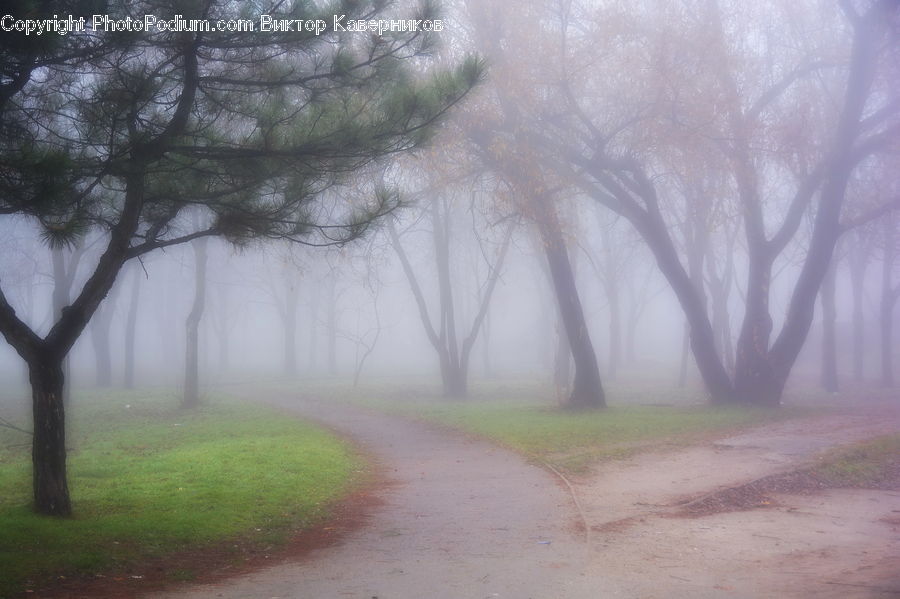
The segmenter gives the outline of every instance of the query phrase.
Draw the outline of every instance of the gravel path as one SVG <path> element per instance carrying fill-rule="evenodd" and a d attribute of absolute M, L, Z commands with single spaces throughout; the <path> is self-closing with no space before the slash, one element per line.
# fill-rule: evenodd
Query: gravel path
<path fill-rule="evenodd" d="M 573 529 L 578 517 L 571 498 L 550 472 L 523 462 L 521 457 L 492 445 L 424 425 L 351 407 L 291 399 L 280 404 L 295 413 L 323 423 L 351 437 L 385 464 L 392 483 L 380 493 L 385 504 L 372 516 L 370 524 L 350 534 L 338 545 L 315 551 L 298 562 L 279 565 L 238 578 L 151 595 L 160 598 L 359 598 L 363 599 L 426 598 L 432 599 L 593 597 L 604 596 L 595 579 L 589 589 L 583 573 L 588 557 L 583 534 Z"/>

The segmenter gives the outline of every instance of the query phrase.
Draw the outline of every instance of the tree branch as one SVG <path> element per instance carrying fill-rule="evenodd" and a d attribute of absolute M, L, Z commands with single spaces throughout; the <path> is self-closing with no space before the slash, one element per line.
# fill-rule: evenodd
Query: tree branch
<path fill-rule="evenodd" d="M 435 348 L 441 349 L 441 341 L 433 327 L 430 317 L 425 299 L 417 280 L 406 253 L 402 246 L 393 221 L 388 220 L 387 226 L 392 246 L 400 259 L 403 270 L 412 289 L 417 306 L 428 337 L 430 341 Z"/>
<path fill-rule="evenodd" d="M 0 290 L 0 330 L 6 340 L 26 362 L 30 361 L 37 351 L 41 343 L 41 339 L 21 320 L 17 317 L 15 311 L 8 301 L 1 287 Z"/>
<path fill-rule="evenodd" d="M 221 231 L 214 227 L 209 228 L 186 235 L 180 237 L 163 240 L 146 241 L 138 245 L 131 246 L 126 254 L 126 259 L 130 259 L 144 254 L 156 249 L 159 249 L 189 242 L 201 238 L 219 235 Z"/>
<path fill-rule="evenodd" d="M 874 208 L 845 221 L 840 224 L 841 235 L 853 229 L 864 225 L 883 216 L 884 215 L 895 210 L 900 210 L 900 195 L 884 204 Z"/>
<path fill-rule="evenodd" d="M 19 427 L 4 418 L 0 417 L 0 427 L 2 427 L 17 431 L 29 435 L 33 435 L 33 432 Z"/>
<path fill-rule="evenodd" d="M 824 61 L 818 61 L 797 68 L 789 73 L 781 80 L 764 92 L 753 104 L 746 113 L 746 118 L 751 121 L 756 121 L 763 110 L 770 104 L 776 100 L 796 82 L 808 75 L 822 68 L 834 66 Z"/>

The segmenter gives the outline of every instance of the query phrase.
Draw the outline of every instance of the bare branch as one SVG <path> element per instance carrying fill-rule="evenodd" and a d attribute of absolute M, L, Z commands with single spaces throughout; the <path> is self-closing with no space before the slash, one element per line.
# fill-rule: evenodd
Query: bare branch
<path fill-rule="evenodd" d="M 0 417 L 0 427 L 2 427 L 17 431 L 25 434 L 33 436 L 33 432 L 19 427 L 4 418 Z"/>
<path fill-rule="evenodd" d="M 851 230 L 864 225 L 885 215 L 895 210 L 900 210 L 900 195 L 886 203 L 865 212 L 845 221 L 840 224 L 841 235 Z"/>
<path fill-rule="evenodd" d="M 818 61 L 797 68 L 789 73 L 780 81 L 771 87 L 755 101 L 746 114 L 747 119 L 751 121 L 756 121 L 763 110 L 769 105 L 776 100 L 796 82 L 805 77 L 821 69 L 829 67 L 834 65 L 824 61 Z"/>

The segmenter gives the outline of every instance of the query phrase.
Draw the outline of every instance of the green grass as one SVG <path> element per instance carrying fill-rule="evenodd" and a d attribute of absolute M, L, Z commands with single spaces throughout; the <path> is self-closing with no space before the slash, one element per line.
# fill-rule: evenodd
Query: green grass
<path fill-rule="evenodd" d="M 830 486 L 839 487 L 878 488 L 884 486 L 892 487 L 897 485 L 897 477 L 900 472 L 900 434 L 891 434 L 857 444 L 849 448 L 837 449 L 823 456 L 813 470 L 814 474 Z"/>
<path fill-rule="evenodd" d="M 347 491 L 350 479 L 360 463 L 342 442 L 324 431 L 268 409 L 219 400 L 190 413 L 177 409 L 177 401 L 143 393 L 119 393 L 93 398 L 75 398 L 70 412 L 69 471 L 74 518 L 62 520 L 38 516 L 30 510 L 30 455 L 26 448 L 0 449 L 0 597 L 19 591 L 29 583 L 61 575 L 86 574 L 133 565 L 128 571 L 138 576 L 142 560 L 240 537 L 242 541 L 270 544 L 284 541 L 291 532 L 327 517 L 329 505 Z M 22 433 L 0 432 L 0 448 L 22 440 Z M 187 568 L 176 575 L 190 577 Z"/>

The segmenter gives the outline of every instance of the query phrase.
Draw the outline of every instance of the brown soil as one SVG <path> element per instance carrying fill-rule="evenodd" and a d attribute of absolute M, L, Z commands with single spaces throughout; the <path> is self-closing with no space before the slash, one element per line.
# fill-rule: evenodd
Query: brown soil
<path fill-rule="evenodd" d="M 702 517 L 717 513 L 778 506 L 777 494 L 802 495 L 820 492 L 826 489 L 848 488 L 893 491 L 900 490 L 900 464 L 896 464 L 879 480 L 863 485 L 836 484 L 827 478 L 817 474 L 814 470 L 805 468 L 786 473 L 770 475 L 747 483 L 675 502 L 680 509 L 669 515 L 684 517 Z"/>

